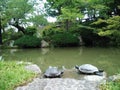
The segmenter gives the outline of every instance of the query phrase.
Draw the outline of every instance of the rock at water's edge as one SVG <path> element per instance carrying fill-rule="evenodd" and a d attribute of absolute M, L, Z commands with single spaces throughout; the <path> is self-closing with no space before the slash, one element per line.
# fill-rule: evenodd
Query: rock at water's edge
<path fill-rule="evenodd" d="M 26 65 L 25 68 L 27 70 L 34 72 L 38 74 L 42 73 L 41 72 L 40 68 L 35 64 L 30 64 L 32 65 Z"/>
<path fill-rule="evenodd" d="M 113 81 L 120 80 L 120 74 L 116 75 L 110 76 L 108 78 L 108 81 Z"/>

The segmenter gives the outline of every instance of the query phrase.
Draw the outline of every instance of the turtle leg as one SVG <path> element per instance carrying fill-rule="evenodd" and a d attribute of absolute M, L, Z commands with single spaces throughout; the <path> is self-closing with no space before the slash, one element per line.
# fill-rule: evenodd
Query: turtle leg
<path fill-rule="evenodd" d="M 94 73 L 99 76 L 103 76 L 103 72 L 98 72 L 100 71 Z"/>

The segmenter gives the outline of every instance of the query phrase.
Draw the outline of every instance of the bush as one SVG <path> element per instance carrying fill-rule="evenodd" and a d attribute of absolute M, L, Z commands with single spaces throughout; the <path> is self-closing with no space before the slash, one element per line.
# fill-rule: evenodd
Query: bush
<path fill-rule="evenodd" d="M 38 37 L 28 35 L 24 35 L 24 36 L 20 38 L 15 41 L 15 45 L 18 45 L 20 47 L 27 48 L 31 48 L 40 47 L 41 43 L 41 39 L 37 38 Z"/>
<path fill-rule="evenodd" d="M 34 27 L 27 27 L 25 31 L 25 34 L 28 35 L 32 35 L 36 33 L 37 29 Z"/>
<path fill-rule="evenodd" d="M 52 44 L 56 47 L 60 47 L 73 46 L 78 46 L 79 44 L 79 42 L 78 37 L 68 32 L 64 32 L 62 33 L 58 33 L 53 35 L 52 38 Z"/>

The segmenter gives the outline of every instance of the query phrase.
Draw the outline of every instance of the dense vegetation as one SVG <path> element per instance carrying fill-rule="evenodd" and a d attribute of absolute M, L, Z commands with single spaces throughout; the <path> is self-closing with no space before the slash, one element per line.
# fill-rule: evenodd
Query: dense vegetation
<path fill-rule="evenodd" d="M 62 29 L 69 32 L 77 33 L 77 35 L 82 37 L 84 43 L 88 46 L 119 46 L 120 41 L 119 40 L 119 33 L 120 15 L 120 1 L 116 0 L 110 0 L 112 1 L 106 0 L 101 1 L 97 0 L 90 0 L 86 1 L 82 0 L 68 0 L 70 1 L 63 0 L 59 1 L 47 0 L 46 4 L 45 5 L 47 14 L 51 16 L 55 16 L 59 19 L 56 20 L 58 21 L 57 25 L 59 25 L 61 29 Z M 88 17 L 85 17 L 86 16 Z"/>
<path fill-rule="evenodd" d="M 55 34 L 52 36 L 51 43 L 55 46 L 63 47 L 64 45 L 64 47 L 67 46 L 78 46 L 79 44 L 79 42 L 78 37 L 72 34 L 67 32 L 65 32 L 61 33 Z"/>
<path fill-rule="evenodd" d="M 20 85 L 24 84 L 28 82 L 34 77 L 36 76 L 35 73 L 25 70 L 24 67 L 26 65 L 20 64 L 15 63 L 17 62 L 8 62 L 0 61 L 0 90 L 12 90 L 16 87 Z"/>
<path fill-rule="evenodd" d="M 29 0 L 18 0 L 20 1 L 12 0 L 0 0 L 0 6 L 1 4 L 0 11 L 1 9 L 0 16 L 0 44 L 7 45 L 9 45 L 12 40 L 14 40 L 16 45 L 20 47 L 26 48 L 40 47 L 41 45 L 41 39 L 43 39 L 53 46 L 78 46 L 78 42 L 80 44 L 81 42 L 79 37 L 81 37 L 82 41 L 83 44 L 87 46 L 120 46 L 120 1 L 116 0 L 101 0 L 103 1 L 97 0 L 86 0 L 88 1 L 80 0 L 59 0 L 61 1 L 46 0 L 45 4 L 42 1 L 42 4 L 44 4 L 44 9 L 34 7 L 40 4 L 40 2 L 34 2 L 34 0 L 30 2 Z M 48 23 L 45 17 L 46 17 L 49 16 L 56 17 L 57 21 L 53 24 L 52 23 Z M 28 29 L 32 22 L 34 28 L 33 30 L 29 29 Z M 6 26 L 10 28 L 6 30 Z M 13 26 L 11 28 L 7 25 Z M 66 40 L 61 40 L 64 38 Z M 17 31 L 15 29 L 16 27 Z M 23 7 L 24 4 L 24 9 Z"/>
<path fill-rule="evenodd" d="M 0 44 L 9 45 L 12 40 L 14 40 L 16 45 L 20 47 L 26 48 L 39 47 L 41 46 L 41 39 L 43 39 L 47 41 L 51 46 L 51 44 L 55 46 L 75 46 L 79 44 L 77 43 L 80 43 L 78 39 L 74 39 L 77 37 L 82 37 L 82 43 L 87 46 L 120 46 L 120 16 L 120 1 L 116 0 L 110 0 L 112 1 L 106 0 L 101 1 L 97 0 L 90 0 L 86 1 L 82 0 L 68 0 L 70 1 L 62 0 L 58 1 L 48 0 L 44 3 L 42 1 L 42 4 L 44 4 L 44 9 L 34 7 L 40 4 L 40 2 L 35 2 L 33 1 L 29 2 L 29 0 L 18 0 L 20 1 L 14 0 L 7 0 L 3 1 L 1 0 L 0 3 L 1 7 L 0 8 L 1 12 L 0 21 Z M 47 19 L 46 21 L 45 17 L 48 16 L 56 17 L 57 19 L 56 23 L 48 25 Z M 29 29 L 30 23 L 32 23 L 34 27 L 34 29 L 33 30 Z M 15 28 L 19 31 L 17 33 L 14 28 Z M 42 35 L 42 37 L 38 37 L 37 35 Z M 12 25 L 11 29 L 8 25 Z M 40 28 L 40 26 L 44 27 L 45 25 L 45 28 Z M 6 26 L 10 28 L 6 30 Z M 65 35 L 67 31 L 68 35 Z M 42 11 L 45 10 L 46 12 Z M 23 7 L 24 4 L 24 9 Z M 27 26 L 28 28 L 25 27 Z"/>
<path fill-rule="evenodd" d="M 19 47 L 26 48 L 31 48 L 40 47 L 41 43 L 41 40 L 39 36 L 39 38 L 35 35 L 36 33 L 36 28 L 32 27 L 28 27 L 27 29 L 26 27 L 25 33 L 26 34 L 21 37 L 15 40 L 15 45 L 18 45 Z"/>

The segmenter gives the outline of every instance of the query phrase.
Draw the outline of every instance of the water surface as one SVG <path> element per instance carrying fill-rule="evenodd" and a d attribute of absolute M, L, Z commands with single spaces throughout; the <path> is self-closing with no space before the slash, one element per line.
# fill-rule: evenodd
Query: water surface
<path fill-rule="evenodd" d="M 90 64 L 94 65 L 99 68 L 102 69 L 104 69 L 107 73 L 109 75 L 116 74 L 114 73 L 120 72 L 120 49 L 116 48 L 95 48 L 77 47 L 73 47 L 71 48 L 52 48 L 34 49 L 10 49 L 0 50 L 0 54 L 4 57 L 4 60 L 26 61 L 35 63 L 35 64 L 39 65 L 43 72 L 47 69 L 47 67 L 51 65 L 52 66 L 58 66 L 60 69 L 63 66 L 68 69 L 74 68 L 75 65 Z"/>

